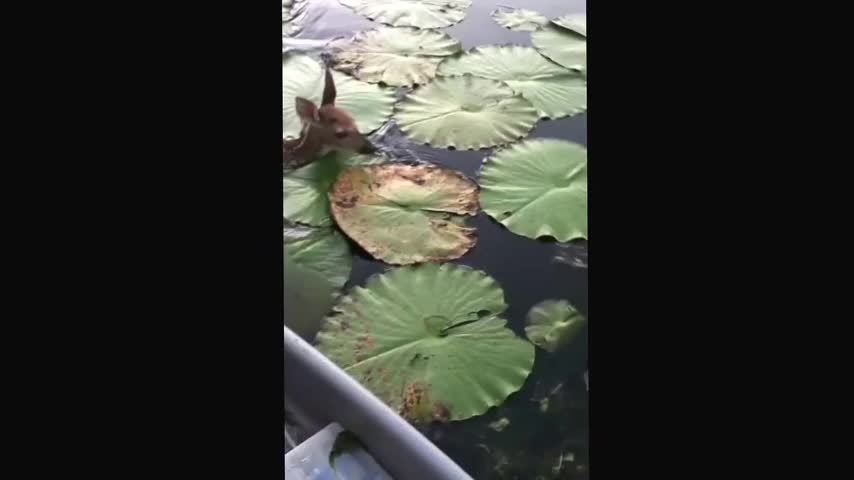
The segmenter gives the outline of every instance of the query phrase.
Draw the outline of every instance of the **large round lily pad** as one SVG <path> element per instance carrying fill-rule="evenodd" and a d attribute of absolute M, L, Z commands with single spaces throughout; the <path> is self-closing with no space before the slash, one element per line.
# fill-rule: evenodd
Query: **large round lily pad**
<path fill-rule="evenodd" d="M 502 290 L 495 281 L 484 273 L 465 266 L 429 263 L 413 267 L 402 267 L 369 278 L 364 287 L 357 287 L 340 301 L 317 337 L 319 350 L 403 416 L 411 421 L 462 420 L 484 413 L 489 408 L 500 404 L 523 385 L 533 366 L 535 354 L 533 345 L 517 336 L 505 327 L 506 321 L 499 317 L 506 308 Z"/>
<path fill-rule="evenodd" d="M 465 218 L 478 212 L 477 186 L 459 172 L 432 164 L 420 163 L 384 163 L 384 164 L 353 167 L 343 172 L 329 191 L 331 210 L 339 227 L 350 237 L 376 258 L 392 264 L 409 264 L 430 261 L 445 261 L 460 257 L 476 244 L 475 229 L 465 225 Z"/>
<path fill-rule="evenodd" d="M 525 331 L 527 337 L 532 343 L 545 350 L 552 353 L 569 344 L 582 330 L 587 320 L 567 300 L 546 300 L 533 306 L 527 315 Z"/>
<path fill-rule="evenodd" d="M 367 134 L 383 125 L 393 111 L 394 93 L 391 89 L 360 81 L 340 72 L 332 72 L 337 94 L 335 105 L 351 114 L 361 133 Z M 288 53 L 283 57 L 282 70 L 283 96 L 283 138 L 295 138 L 300 134 L 301 122 L 295 111 L 295 97 L 300 97 L 310 100 L 319 106 L 321 101 L 324 87 L 324 70 L 320 63 L 304 54 Z"/>
<path fill-rule="evenodd" d="M 429 29 L 446 27 L 459 22 L 465 17 L 466 11 L 471 4 L 471 0 L 338 0 L 344 5 L 352 9 L 357 13 L 375 21 L 395 26 L 405 26 Z"/>
<path fill-rule="evenodd" d="M 539 12 L 533 10 L 518 8 L 501 7 L 492 12 L 492 17 L 498 25 L 513 31 L 534 31 L 544 25 L 548 24 L 549 19 Z"/>
<path fill-rule="evenodd" d="M 357 33 L 352 39 L 340 40 L 332 43 L 333 56 L 337 69 L 351 74 L 361 80 L 374 83 L 382 82 L 388 85 L 401 86 L 426 83 L 435 76 L 437 66 L 443 58 L 461 51 L 460 42 L 437 30 L 424 30 L 406 27 L 390 27 L 384 26 L 376 29 Z"/>
<path fill-rule="evenodd" d="M 568 29 L 586 37 L 586 14 L 568 14 L 552 20 L 552 22 L 566 29 Z"/>
<path fill-rule="evenodd" d="M 359 155 L 344 151 L 332 150 L 314 162 L 294 170 L 285 175 L 283 179 L 283 213 L 285 218 L 291 221 L 314 226 L 328 226 L 332 224 L 332 220 L 327 197 L 327 192 L 341 172 L 350 166 L 386 161 L 385 157 L 374 155 Z"/>
<path fill-rule="evenodd" d="M 558 118 L 583 112 L 587 107 L 587 90 L 586 79 L 577 72 L 562 67 L 551 62 L 530 47 L 508 45 L 477 47 L 461 55 L 449 58 L 440 64 L 438 72 L 442 75 L 460 75 L 468 73 L 477 76 L 502 81 L 532 103 L 542 117 Z"/>
<path fill-rule="evenodd" d="M 587 63 L 586 54 L 586 37 L 571 30 L 553 25 L 548 25 L 537 31 L 531 33 L 532 44 L 541 53 L 562 66 L 575 70 L 586 70 Z"/>
<path fill-rule="evenodd" d="M 499 152 L 487 160 L 480 173 L 480 202 L 483 210 L 514 233 L 531 238 L 550 236 L 562 242 L 588 237 L 587 192 L 587 151 L 583 146 L 562 140 L 552 139 L 535 139 L 514 145 Z"/>
<path fill-rule="evenodd" d="M 453 147 L 463 149 L 476 149 L 509 143 L 525 136 L 539 119 L 538 111 L 529 101 L 517 94 L 505 83 L 490 79 L 469 75 L 438 77 L 433 81 L 417 88 L 398 104 L 394 117 L 402 131 L 415 140 L 439 147 Z"/>

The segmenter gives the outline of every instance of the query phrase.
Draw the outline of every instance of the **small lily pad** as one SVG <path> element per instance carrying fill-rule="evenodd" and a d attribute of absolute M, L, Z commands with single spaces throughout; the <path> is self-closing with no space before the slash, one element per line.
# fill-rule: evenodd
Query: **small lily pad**
<path fill-rule="evenodd" d="M 570 343 L 582 330 L 586 322 L 585 318 L 568 302 L 564 300 L 547 300 L 537 304 L 528 312 L 525 333 L 529 340 L 540 348 L 552 353 Z"/>
<path fill-rule="evenodd" d="M 480 201 L 483 211 L 515 233 L 531 238 L 550 236 L 561 242 L 584 238 L 588 236 L 587 189 L 587 151 L 583 146 L 563 140 L 551 139 L 534 139 L 508 147 L 487 160 L 480 173 Z"/>
<path fill-rule="evenodd" d="M 327 192 L 342 171 L 353 165 L 375 163 L 387 161 L 385 157 L 374 155 L 360 155 L 344 151 L 332 150 L 316 161 L 287 173 L 283 179 L 283 213 L 285 218 L 293 222 L 314 226 L 332 226 L 332 220 L 327 197 Z"/>
<path fill-rule="evenodd" d="M 405 418 L 415 422 L 462 420 L 478 415 L 501 403 L 511 394 L 519 390 L 533 367 L 535 354 L 533 345 L 515 335 L 500 316 L 507 308 L 501 288 L 492 278 L 482 272 L 461 265 L 428 263 L 417 266 L 401 267 L 370 277 L 364 287 L 355 287 L 350 294 L 342 298 L 318 335 L 318 349 Z"/>
<path fill-rule="evenodd" d="M 513 31 L 534 31 L 546 24 L 550 21 L 545 15 L 533 10 L 518 8 L 500 7 L 492 12 L 492 17 L 498 25 Z"/>
<path fill-rule="evenodd" d="M 340 174 L 328 194 L 332 213 L 339 227 L 370 254 L 390 264 L 409 264 L 427 261 L 442 261 L 459 258 L 476 244 L 475 229 L 465 225 L 465 217 L 475 215 L 478 211 L 477 186 L 458 171 L 431 164 L 394 163 L 352 167 Z"/>
<path fill-rule="evenodd" d="M 586 37 L 586 14 L 568 14 L 552 20 L 552 22 L 564 28 L 574 31 L 574 32 Z"/>
<path fill-rule="evenodd" d="M 531 33 L 532 44 L 542 54 L 562 66 L 575 70 L 586 70 L 587 66 L 586 49 L 586 40 L 585 36 L 568 29 L 554 25 L 548 25 L 537 31 Z"/>
<path fill-rule="evenodd" d="M 398 104 L 394 117 L 402 131 L 415 140 L 439 147 L 453 147 L 461 149 L 476 149 L 509 143 L 525 136 L 540 118 L 537 109 L 528 101 L 503 82 L 470 75 L 439 77 L 427 84 L 417 88 Z"/>
<path fill-rule="evenodd" d="M 333 58 L 337 69 L 351 74 L 363 81 L 398 86 L 404 86 L 426 83 L 435 76 L 437 65 L 446 57 L 461 51 L 461 46 L 459 41 L 438 30 L 424 30 L 406 27 L 390 27 L 384 26 L 371 30 L 357 33 L 352 39 L 340 40 L 332 43 Z"/>
<path fill-rule="evenodd" d="M 317 273 L 323 277 L 335 288 L 342 288 L 349 277 L 352 263 L 351 253 L 346 239 L 336 230 L 332 228 L 315 228 L 296 225 L 286 225 L 284 229 L 284 246 L 290 260 L 300 267 Z"/>
<path fill-rule="evenodd" d="M 395 26 L 407 26 L 427 29 L 447 27 L 461 21 L 466 16 L 466 11 L 471 4 L 471 0 L 338 0 L 341 4 L 351 8 L 355 12 L 371 20 Z"/>
<path fill-rule="evenodd" d="M 461 55 L 448 58 L 439 65 L 440 75 L 459 75 L 468 73 L 477 76 L 505 82 L 512 89 L 531 102 L 542 117 L 557 118 L 584 112 L 587 108 L 587 79 L 577 72 L 560 66 L 548 60 L 533 48 L 513 45 L 500 46 L 493 45 L 474 48 Z"/>

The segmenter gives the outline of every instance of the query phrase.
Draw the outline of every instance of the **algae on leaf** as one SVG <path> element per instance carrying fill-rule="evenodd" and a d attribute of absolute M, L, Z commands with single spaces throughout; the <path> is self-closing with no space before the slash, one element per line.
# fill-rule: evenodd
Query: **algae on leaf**
<path fill-rule="evenodd" d="M 513 31 L 534 31 L 544 25 L 548 24 L 549 20 L 546 16 L 536 11 L 527 9 L 504 7 L 500 7 L 492 12 L 492 17 L 498 25 Z"/>
<path fill-rule="evenodd" d="M 360 81 L 340 72 L 332 71 L 337 94 L 335 105 L 348 112 L 353 118 L 361 133 L 368 134 L 383 125 L 392 113 L 394 102 L 394 93 L 391 89 Z M 301 122 L 295 110 L 295 97 L 302 97 L 320 105 L 324 87 L 324 67 L 318 62 L 305 54 L 289 53 L 283 56 L 282 69 L 283 97 L 283 135 L 285 139 L 297 137 L 301 130 Z"/>
<path fill-rule="evenodd" d="M 575 338 L 585 325 L 586 320 L 567 300 L 546 300 L 532 307 L 528 313 L 525 331 L 527 337 L 532 343 L 545 350 L 552 353 L 567 345 Z"/>
<path fill-rule="evenodd" d="M 350 294 L 342 298 L 318 335 L 318 349 L 405 418 L 415 422 L 462 420 L 484 413 L 489 408 L 500 404 L 523 385 L 533 366 L 535 354 L 533 345 L 515 335 L 500 316 L 506 309 L 503 293 L 497 282 L 484 273 L 465 266 L 429 263 L 417 266 L 402 267 L 370 277 L 364 287 L 355 287 Z"/>
<path fill-rule="evenodd" d="M 314 226 L 328 226 L 332 224 L 332 220 L 327 197 L 327 192 L 341 172 L 350 166 L 361 164 L 376 163 L 386 161 L 385 157 L 374 155 L 360 155 L 345 151 L 331 150 L 316 161 L 291 171 L 283 177 L 283 214 L 285 218 L 293 222 Z"/>
<path fill-rule="evenodd" d="M 551 139 L 533 139 L 504 149 L 488 159 L 482 169 L 480 176 L 480 202 L 483 210 L 514 233 L 531 238 L 550 236 L 561 242 L 588 237 L 587 194 L 587 151 L 583 146 L 563 140 Z"/>
<path fill-rule="evenodd" d="M 465 225 L 465 217 L 474 215 L 478 212 L 477 186 L 458 171 L 426 163 L 416 164 L 396 162 L 353 167 L 340 174 L 328 194 L 333 215 L 339 227 L 351 238 L 377 259 L 393 264 L 409 264 L 430 261 L 445 261 L 460 257 L 476 244 L 475 229 Z"/>
<path fill-rule="evenodd" d="M 531 47 L 510 45 L 506 46 L 489 46 L 477 47 L 461 55 L 448 58 L 439 65 L 439 75 L 455 75 L 470 74 L 481 77 L 502 81 L 533 104 L 538 110 L 541 117 L 557 118 L 580 113 L 587 109 L 587 79 L 575 71 L 564 68 L 548 60 Z"/>
<path fill-rule="evenodd" d="M 470 75 L 439 77 L 427 84 L 419 87 L 409 94 L 398 104 L 394 117 L 402 131 L 415 140 L 438 147 L 453 147 L 461 149 L 476 149 L 509 143 L 526 135 L 538 120 L 538 112 L 529 101 L 517 94 L 506 83 Z"/>
<path fill-rule="evenodd" d="M 460 42 L 437 30 L 422 30 L 414 28 L 381 26 L 375 29 L 358 33 L 351 39 L 344 39 L 333 42 L 330 46 L 337 69 L 351 74 L 361 80 L 373 83 L 381 82 L 388 85 L 403 86 L 426 83 L 435 76 L 437 64 L 444 58 L 462 50 Z"/>
<path fill-rule="evenodd" d="M 532 44 L 542 54 L 562 66 L 575 70 L 586 70 L 587 66 L 586 53 L 586 37 L 571 30 L 553 25 L 548 25 L 537 31 L 531 33 Z"/>
<path fill-rule="evenodd" d="M 395 26 L 405 26 L 421 28 L 440 28 L 449 26 L 459 22 L 465 17 L 466 11 L 471 5 L 471 0 L 339 0 L 340 3 L 352 9 L 357 13 L 372 20 Z"/>

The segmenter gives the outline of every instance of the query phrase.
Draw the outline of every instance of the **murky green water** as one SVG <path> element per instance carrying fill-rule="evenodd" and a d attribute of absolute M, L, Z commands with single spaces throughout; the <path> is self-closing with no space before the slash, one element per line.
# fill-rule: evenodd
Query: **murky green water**
<path fill-rule="evenodd" d="M 549 354 L 538 349 L 535 368 L 522 390 L 512 396 L 501 406 L 480 417 L 466 421 L 428 427 L 424 433 L 476 479 L 585 479 L 589 477 L 588 398 L 584 376 L 587 367 L 587 330 L 570 347 L 557 354 Z M 506 314 L 512 328 L 523 338 L 525 315 L 534 304 L 547 299 L 567 299 L 588 317 L 586 245 L 560 246 L 553 242 L 533 240 L 513 234 L 481 212 L 471 224 L 478 230 L 479 243 L 458 262 L 485 271 L 503 286 L 509 308 Z M 464 48 L 487 44 L 509 44 L 530 45 L 530 33 L 507 31 L 495 23 L 489 14 L 499 5 L 534 9 L 550 17 L 586 11 L 584 0 L 474 0 L 463 22 L 443 30 L 461 41 Z M 377 24 L 357 15 L 334 0 L 308 0 L 303 29 L 293 42 L 296 47 L 312 46 L 311 40 L 325 40 L 372 28 Z M 384 140 L 396 151 L 457 169 L 475 179 L 484 158 L 490 151 L 451 151 L 414 145 L 392 128 Z M 587 117 L 583 114 L 570 118 L 541 121 L 528 137 L 559 138 L 587 145 Z M 357 254 L 352 275 L 346 288 L 364 283 L 368 276 L 386 269 L 387 265 L 373 260 L 353 245 Z"/>

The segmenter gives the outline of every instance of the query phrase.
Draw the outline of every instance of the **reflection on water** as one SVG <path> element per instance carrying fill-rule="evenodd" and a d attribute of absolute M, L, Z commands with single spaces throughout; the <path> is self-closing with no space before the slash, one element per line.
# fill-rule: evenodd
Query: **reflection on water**
<path fill-rule="evenodd" d="M 501 406 L 480 417 L 463 422 L 432 426 L 424 432 L 476 479 L 531 479 L 548 478 L 587 479 L 589 474 L 588 451 L 588 419 L 586 377 L 587 365 L 587 331 L 569 347 L 555 355 L 538 350 L 534 371 L 521 391 L 513 395 Z M 523 337 L 525 315 L 534 304 L 546 299 L 566 299 L 587 316 L 587 250 L 585 244 L 560 245 L 553 242 L 532 240 L 511 233 L 481 212 L 472 223 L 478 230 L 479 243 L 458 262 L 483 270 L 496 279 L 505 291 L 510 327 Z M 487 44 L 509 44 L 530 45 L 530 33 L 510 31 L 497 25 L 489 15 L 498 5 L 534 9 L 550 17 L 586 11 L 584 0 L 474 0 L 463 22 L 442 30 L 462 41 L 464 48 Z M 342 6 L 335 0 L 309 0 L 304 29 L 285 47 L 317 49 L 317 42 L 351 34 L 377 25 Z M 451 151 L 412 144 L 392 123 L 371 138 L 393 157 L 434 162 L 457 169 L 475 179 L 488 151 Z M 587 145 L 586 113 L 575 117 L 540 122 L 528 137 L 560 138 Z M 385 270 L 388 266 L 373 260 L 354 244 L 357 254 L 352 275 L 346 287 L 364 284 L 368 276 Z M 489 426 L 498 421 L 505 426 L 499 432 Z"/>

